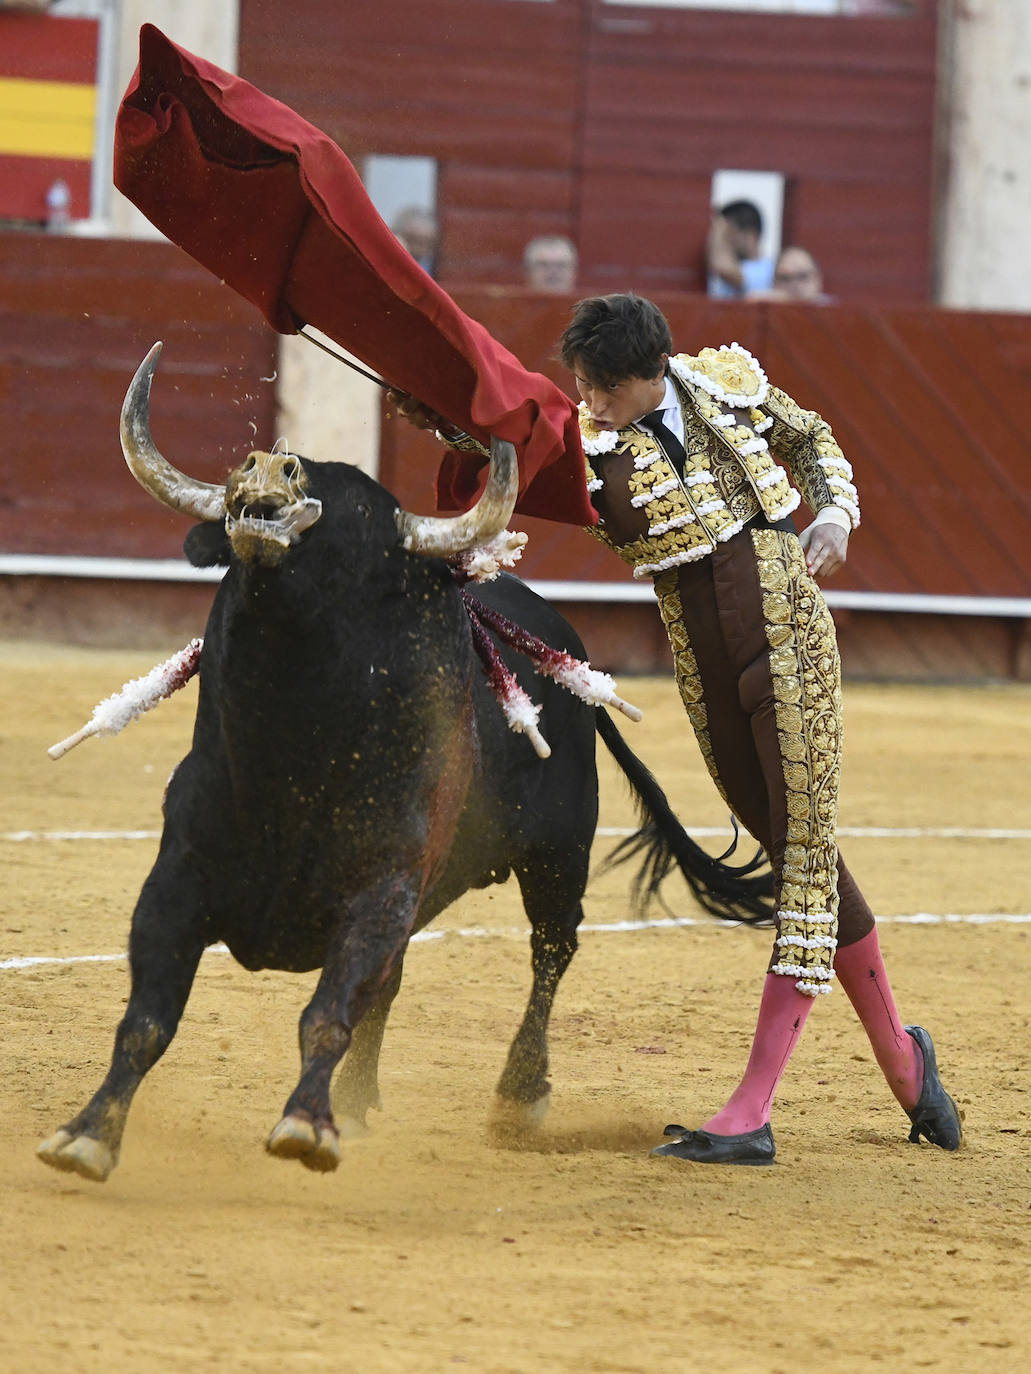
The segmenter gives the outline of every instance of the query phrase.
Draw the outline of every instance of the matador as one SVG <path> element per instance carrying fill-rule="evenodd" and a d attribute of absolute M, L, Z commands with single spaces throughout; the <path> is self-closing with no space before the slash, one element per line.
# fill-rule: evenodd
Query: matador
<path fill-rule="evenodd" d="M 776 1088 L 816 998 L 840 983 L 862 1022 L 884 1076 L 911 1123 L 910 1137 L 953 1151 L 961 1142 L 960 1113 L 940 1082 L 932 1039 L 923 1027 L 902 1025 L 881 955 L 873 914 L 837 849 L 836 832 L 842 733 L 840 666 L 833 620 L 815 578 L 840 568 L 861 513 L 852 471 L 826 422 L 770 383 L 757 360 L 738 344 L 674 355 L 668 322 L 653 303 L 630 293 L 582 300 L 561 340 L 561 358 L 576 377 L 588 487 L 601 522 L 590 530 L 653 585 L 673 653 L 677 685 L 707 768 L 734 815 L 766 849 L 774 874 L 778 925 L 748 1065 L 729 1101 L 697 1130 L 671 1124 L 654 1154 L 700 1163 L 768 1164 L 776 1153 L 770 1118 Z M 803 497 L 816 516 L 800 537 L 791 515 Z"/>

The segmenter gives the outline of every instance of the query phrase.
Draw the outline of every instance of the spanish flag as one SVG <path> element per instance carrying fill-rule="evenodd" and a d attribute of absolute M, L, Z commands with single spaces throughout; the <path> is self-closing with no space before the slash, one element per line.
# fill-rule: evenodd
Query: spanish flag
<path fill-rule="evenodd" d="M 87 218 L 95 134 L 98 21 L 0 10 L 0 216 L 42 222 L 47 218 L 47 191 L 56 181 L 64 181 L 70 192 L 69 214 L 77 218 Z"/>

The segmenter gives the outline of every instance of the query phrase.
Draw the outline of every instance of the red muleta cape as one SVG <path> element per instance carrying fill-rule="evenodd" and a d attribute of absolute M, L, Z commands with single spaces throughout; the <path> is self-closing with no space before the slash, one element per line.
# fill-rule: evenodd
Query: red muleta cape
<path fill-rule="evenodd" d="M 350 160 L 325 134 L 255 87 L 175 45 L 148 23 L 140 31 L 140 64 L 117 113 L 114 150 L 114 183 L 165 235 L 260 309 L 274 330 L 293 334 L 304 322 L 313 325 L 397 386 L 486 443 L 492 433 L 516 446 L 520 475 L 519 513 L 583 526 L 597 522 L 587 494 L 576 407 L 547 377 L 528 371 L 478 323 L 463 313 L 401 246 L 376 212 Z M 487 465 L 479 455 L 448 452 L 437 477 L 440 506 L 467 508 L 482 489 Z"/>

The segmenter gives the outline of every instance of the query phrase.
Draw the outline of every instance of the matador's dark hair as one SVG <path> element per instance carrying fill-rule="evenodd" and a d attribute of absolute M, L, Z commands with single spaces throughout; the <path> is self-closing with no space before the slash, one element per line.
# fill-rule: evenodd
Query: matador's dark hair
<path fill-rule="evenodd" d="M 564 365 L 579 372 L 588 381 L 605 384 L 631 377 L 652 378 L 662 371 L 662 355 L 672 353 L 672 337 L 667 319 L 653 302 L 632 293 L 625 293 L 584 299 L 575 306 L 572 319 L 560 341 L 560 358 Z"/>

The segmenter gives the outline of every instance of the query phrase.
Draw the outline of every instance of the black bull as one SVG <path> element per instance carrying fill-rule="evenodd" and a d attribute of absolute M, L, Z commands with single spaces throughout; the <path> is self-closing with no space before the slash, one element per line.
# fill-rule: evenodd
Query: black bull
<path fill-rule="evenodd" d="M 249 465 L 231 474 L 226 490 L 227 520 L 197 525 L 186 540 L 192 561 L 229 563 L 207 623 L 193 744 L 168 784 L 159 854 L 135 907 L 130 936 L 131 993 L 105 1081 L 84 1110 L 38 1148 L 44 1162 L 100 1181 L 115 1167 L 132 1094 L 175 1035 L 204 947 L 221 940 L 247 969 L 322 970 L 315 993 L 300 1018 L 301 1075 L 266 1148 L 322 1171 L 337 1167 L 340 1134 L 363 1130 L 367 1108 L 379 1105 L 377 1066 L 382 1036 L 410 937 L 463 893 L 517 876 L 531 929 L 533 990 L 496 1090 L 503 1105 L 531 1114 L 548 1100 L 547 1026 L 556 988 L 576 948 L 598 805 L 595 735 L 599 733 L 629 780 L 648 822 L 649 887 L 674 858 L 708 909 L 749 919 L 767 913 L 767 880 L 711 859 L 690 841 L 669 810 L 662 792 L 601 708 L 589 707 L 504 648 L 503 656 L 542 710 L 540 726 L 554 753 L 542 761 L 525 737 L 509 730 L 474 651 L 463 596 L 445 560 L 405 550 L 398 533 L 396 500 L 352 466 L 282 457 L 291 492 L 323 506 L 315 522 L 269 551 L 263 536 L 278 518 L 275 493 L 237 495 Z M 563 617 L 513 577 L 478 586 L 476 596 L 553 645 L 583 658 L 583 646 Z M 226 535 L 246 506 L 248 538 Z M 330 1107 L 330 1079 L 342 1059 L 340 1074 Z"/>

